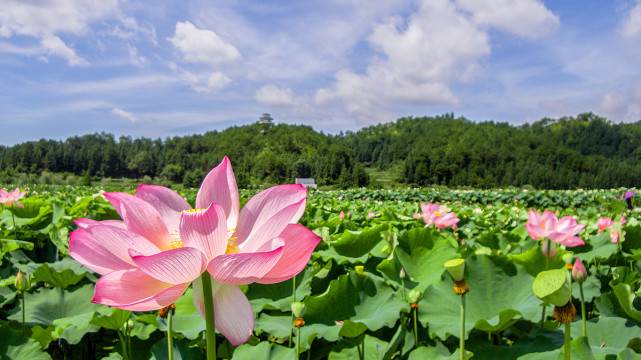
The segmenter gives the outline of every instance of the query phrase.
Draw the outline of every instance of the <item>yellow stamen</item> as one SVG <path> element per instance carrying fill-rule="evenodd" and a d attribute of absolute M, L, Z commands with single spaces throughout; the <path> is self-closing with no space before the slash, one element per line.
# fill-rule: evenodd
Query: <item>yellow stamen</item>
<path fill-rule="evenodd" d="M 182 242 L 179 234 L 177 230 L 176 232 L 175 232 L 171 234 L 172 238 L 172 239 L 170 242 L 170 248 L 172 249 L 183 248 L 184 246 Z"/>
<path fill-rule="evenodd" d="M 434 211 L 434 213 L 437 217 L 441 216 L 441 213 L 437 211 Z"/>
<path fill-rule="evenodd" d="M 230 229 L 232 230 L 228 230 L 228 243 L 225 252 L 225 254 L 239 253 L 241 251 L 240 250 L 236 244 L 237 237 L 232 236 L 234 235 L 236 230 L 234 229 Z"/>

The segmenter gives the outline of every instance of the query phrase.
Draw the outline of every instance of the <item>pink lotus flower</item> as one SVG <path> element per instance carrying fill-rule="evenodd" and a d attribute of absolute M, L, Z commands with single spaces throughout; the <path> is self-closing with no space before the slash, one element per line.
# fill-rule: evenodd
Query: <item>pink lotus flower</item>
<path fill-rule="evenodd" d="M 421 214 L 417 212 L 418 213 L 414 213 L 413 216 L 415 219 L 419 219 L 423 216 Z"/>
<path fill-rule="evenodd" d="M 0 202 L 7 206 L 11 206 L 15 204 L 18 207 L 23 208 L 24 206 L 16 201 L 21 199 L 26 195 L 26 191 L 20 192 L 17 186 L 16 189 L 12 191 L 7 192 L 4 188 L 0 190 Z"/>
<path fill-rule="evenodd" d="M 372 218 L 376 216 L 375 213 L 371 212 L 368 213 L 368 218 Z"/>
<path fill-rule="evenodd" d="M 95 221 L 88 219 L 78 219 L 74 222 L 80 227 L 71 234 L 69 248 L 72 257 L 89 268 L 102 275 L 96 284 L 93 302 L 133 311 L 156 310 L 170 305 L 179 299 L 192 281 L 194 304 L 204 318 L 205 313 L 201 276 L 206 270 L 211 278 L 216 327 L 234 346 L 243 343 L 251 336 L 254 325 L 254 315 L 248 300 L 238 286 L 255 282 L 269 284 L 291 279 L 305 267 L 321 238 L 302 225 L 296 224 L 304 212 L 307 192 L 301 185 L 285 185 L 273 187 L 257 194 L 239 211 L 239 199 L 236 182 L 229 160 L 226 156 L 222 162 L 207 175 L 198 192 L 195 210 L 174 191 L 161 186 L 141 185 L 133 195 L 117 192 L 104 194 L 124 220 Z"/>
<path fill-rule="evenodd" d="M 341 211 L 339 215 L 339 219 L 342 220 L 345 216 L 345 215 L 344 211 Z"/>
<path fill-rule="evenodd" d="M 427 203 L 429 204 L 421 203 L 421 208 L 423 212 L 423 218 L 426 224 L 425 227 L 427 227 L 433 224 L 438 228 L 444 228 L 450 226 L 455 227 L 460 220 L 461 219 L 454 217 L 455 213 L 453 212 L 444 213 L 444 209 L 437 203 L 432 204 L 431 202 Z"/>
<path fill-rule="evenodd" d="M 610 232 L 611 242 L 615 244 L 619 243 L 620 239 L 620 232 L 618 231 L 613 231 L 611 228 Z"/>
<path fill-rule="evenodd" d="M 525 227 L 531 237 L 536 240 L 546 237 L 550 240 L 569 247 L 583 245 L 584 241 L 575 235 L 586 226 L 582 224 L 578 224 L 571 216 L 567 216 L 559 220 L 554 212 L 545 210 L 543 215 L 534 210 L 530 210 L 527 223 Z"/>
<path fill-rule="evenodd" d="M 602 217 L 598 220 L 597 225 L 599 229 L 597 232 L 597 234 L 599 234 L 604 230 L 611 226 L 612 226 L 613 222 L 611 218 L 608 218 Z"/>
<path fill-rule="evenodd" d="M 623 214 L 622 213 L 620 219 L 619 223 L 620 222 L 622 226 L 625 225 L 625 224 L 627 221 Z"/>

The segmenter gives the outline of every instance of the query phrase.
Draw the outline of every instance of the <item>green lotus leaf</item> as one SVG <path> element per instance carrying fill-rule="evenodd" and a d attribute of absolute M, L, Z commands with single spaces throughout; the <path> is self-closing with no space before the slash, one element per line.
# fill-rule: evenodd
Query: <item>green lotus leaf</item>
<path fill-rule="evenodd" d="M 332 245 L 332 246 L 340 256 L 341 255 L 352 258 L 358 258 L 369 253 L 379 242 L 384 241 L 381 235 L 384 230 L 385 232 L 388 228 L 388 224 L 382 224 L 369 228 L 365 228 L 362 230 L 356 231 L 346 230 Z"/>
<path fill-rule="evenodd" d="M 595 298 L 601 295 L 601 283 L 597 277 L 593 276 L 588 276 L 586 280 L 583 282 L 584 298 L 585 302 L 591 302 Z M 572 296 L 577 299 L 580 299 L 580 288 L 578 282 L 572 282 Z"/>
<path fill-rule="evenodd" d="M 246 294 L 255 313 L 265 310 L 279 310 L 285 312 L 291 311 L 290 307 L 292 302 L 293 284 L 293 279 L 278 283 L 265 285 L 263 284 L 253 283 L 249 285 Z M 315 269 L 311 267 L 306 267 L 303 271 L 296 276 L 296 300 L 300 301 L 306 296 L 311 293 L 310 283 Z"/>
<path fill-rule="evenodd" d="M 41 281 L 53 286 L 64 289 L 71 285 L 74 285 L 81 281 L 90 270 L 71 258 L 66 258 L 51 264 L 46 263 L 42 264 L 35 269 L 33 273 L 33 281 L 37 282 Z"/>
<path fill-rule="evenodd" d="M 307 307 L 305 321 L 309 324 L 321 324 L 334 326 L 336 321 L 344 321 L 349 320 L 365 324 L 369 330 L 375 331 L 385 326 L 390 327 L 394 326 L 399 318 L 400 311 L 409 312 L 409 305 L 397 296 L 395 291 L 385 284 L 383 280 L 377 277 L 357 274 L 353 272 L 341 276 L 330 282 L 328 290 L 320 295 L 306 297 L 304 301 Z"/>
<path fill-rule="evenodd" d="M 26 198 L 19 201 L 24 207 L 11 206 L 7 210 L 13 213 L 14 217 L 8 216 L 1 219 L 0 223 L 3 223 L 7 226 L 13 226 L 13 221 L 15 220 L 16 227 L 21 228 L 27 226 L 32 230 L 42 229 L 51 222 L 52 214 L 53 210 L 50 202 L 45 200 L 34 198 Z"/>
<path fill-rule="evenodd" d="M 99 326 L 106 329 L 116 330 L 120 330 L 123 326 L 128 320 L 131 316 L 131 311 L 124 310 L 111 307 L 105 306 L 95 311 L 90 323 L 94 325 Z"/>
<path fill-rule="evenodd" d="M 612 286 L 613 292 L 618 300 L 620 306 L 622 310 L 626 313 L 628 317 L 634 320 L 639 323 L 641 323 L 641 312 L 636 309 L 633 305 L 633 302 L 636 296 L 628 284 L 623 283 Z"/>
<path fill-rule="evenodd" d="M 592 319 L 586 322 L 587 336 L 592 347 L 596 347 L 606 349 L 609 354 L 617 354 L 627 348 L 629 341 L 632 339 L 641 337 L 641 328 L 633 322 L 626 319 L 611 317 L 603 317 L 605 318 Z M 582 321 L 576 321 L 571 324 L 571 334 L 579 336 L 582 332 Z"/>
<path fill-rule="evenodd" d="M 558 269 L 565 268 L 566 264 L 562 259 L 563 255 L 567 254 L 571 252 L 558 248 L 554 257 L 546 261 L 546 257 L 542 252 L 541 246 L 536 246 L 530 248 L 521 254 L 513 255 L 509 257 L 514 261 L 514 263 L 521 265 L 528 271 L 528 273 L 535 277 L 542 271 L 550 269 Z"/>
<path fill-rule="evenodd" d="M 43 351 L 39 343 L 24 336 L 21 331 L 12 330 L 7 324 L 0 324 L 0 346 L 0 358 L 10 360 L 20 360 L 24 359 L 35 360 L 51 360 L 51 356 L 47 353 Z"/>
<path fill-rule="evenodd" d="M 466 343 L 466 349 L 472 352 L 474 355 L 473 359 L 478 360 L 513 359 L 521 359 L 523 355 L 529 354 L 546 353 L 552 351 L 558 352 L 558 348 L 563 346 L 563 335 L 559 334 L 543 329 L 536 329 L 530 333 L 529 338 L 522 339 L 518 339 L 509 345 L 495 345 L 489 341 L 486 335 L 478 332 L 472 333 Z M 553 356 L 547 358 L 556 358 Z"/>
<path fill-rule="evenodd" d="M 612 255 L 618 252 L 618 245 L 611 242 L 611 239 L 608 231 L 605 231 L 600 234 L 591 236 L 587 239 L 586 244 L 581 246 L 572 248 L 576 253 L 576 256 L 586 264 L 591 262 L 596 258 L 606 260 Z"/>
<path fill-rule="evenodd" d="M 369 335 L 365 335 L 363 340 L 364 348 L 364 358 L 370 360 L 382 360 L 387 359 L 386 355 L 389 345 L 388 343 L 375 337 Z M 353 360 L 359 358 L 359 355 L 357 345 L 360 345 L 360 339 L 351 339 L 351 341 L 342 341 L 337 345 L 332 347 L 332 351 L 329 353 L 328 360 Z"/>
<path fill-rule="evenodd" d="M 100 327 L 90 324 L 94 312 L 100 306 L 90 302 L 93 296 L 93 284 L 86 284 L 71 291 L 58 288 L 49 289 L 43 288 L 25 293 L 25 301 L 26 305 L 25 320 L 29 326 L 40 325 L 44 328 L 54 324 L 53 339 L 62 338 L 73 344 L 78 342 L 86 333 L 98 331 Z M 21 306 L 18 306 L 8 318 L 12 320 L 21 321 L 22 317 Z"/>
<path fill-rule="evenodd" d="M 413 287 L 422 292 L 434 283 L 438 282 L 444 270 L 444 264 L 449 260 L 459 257 L 455 249 L 447 238 L 435 230 L 427 228 L 418 228 L 407 231 L 403 236 L 399 237 L 399 244 L 396 248 L 394 254 L 397 259 L 399 264 L 405 271 L 408 280 L 418 283 Z M 388 269 L 397 273 L 395 274 L 384 273 L 389 277 L 393 279 L 400 279 L 398 274 L 397 265 L 392 265 L 387 263 L 395 261 L 392 259 L 386 259 L 380 263 L 379 267 L 382 271 Z"/>
<path fill-rule="evenodd" d="M 414 350 L 410 352 L 408 360 L 420 360 L 424 359 L 445 360 L 455 360 L 460 359 L 460 350 L 456 349 L 454 353 L 450 354 L 448 349 L 440 343 L 437 343 L 437 346 L 433 347 L 419 347 Z M 464 358 L 467 359 L 471 358 L 474 353 L 467 351 Z"/>
<path fill-rule="evenodd" d="M 6 253 L 20 249 L 33 250 L 34 246 L 34 243 L 26 241 L 11 239 L 0 239 L 0 260 Z"/>
<path fill-rule="evenodd" d="M 469 287 L 469 291 L 466 295 L 466 323 L 467 335 L 474 328 L 484 331 L 493 332 L 504 330 L 520 319 L 531 320 L 538 314 L 540 301 L 533 293 L 531 289 L 533 279 L 522 267 L 507 262 L 502 258 L 479 255 L 466 259 L 466 281 Z M 460 296 L 455 294 L 453 287 L 453 281 L 449 274 L 443 274 L 441 281 L 428 288 L 419 304 L 419 320 L 426 328 L 428 324 L 430 333 L 444 339 L 450 334 L 458 335 L 460 330 Z"/>
<path fill-rule="evenodd" d="M 286 347 L 274 344 L 270 344 L 269 342 L 261 342 L 255 346 L 248 344 L 239 345 L 235 350 L 232 359 L 237 360 L 296 360 L 297 358 L 295 349 L 286 348 Z"/>

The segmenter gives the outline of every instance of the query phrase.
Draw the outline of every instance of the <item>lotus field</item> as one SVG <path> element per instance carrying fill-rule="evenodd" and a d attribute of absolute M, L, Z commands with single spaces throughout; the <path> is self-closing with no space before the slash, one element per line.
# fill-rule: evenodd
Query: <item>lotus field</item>
<path fill-rule="evenodd" d="M 95 187 L 32 186 L 18 189 L 8 185 L 1 191 L 0 348 L 0 359 L 441 359 L 641 359 L 641 305 L 636 295 L 641 281 L 641 228 L 636 194 L 628 189 L 602 190 L 543 191 L 513 189 L 484 191 L 439 189 L 308 191 L 298 185 L 283 185 L 264 190 L 238 190 L 227 158 L 209 174 L 200 188 L 176 192 L 152 184 L 133 189 L 110 189 Z"/>

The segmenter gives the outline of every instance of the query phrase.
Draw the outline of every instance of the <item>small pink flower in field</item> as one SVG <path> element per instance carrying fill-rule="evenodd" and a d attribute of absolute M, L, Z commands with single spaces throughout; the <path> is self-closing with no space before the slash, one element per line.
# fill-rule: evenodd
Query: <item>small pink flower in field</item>
<path fill-rule="evenodd" d="M 597 225 L 599 229 L 597 232 L 597 234 L 601 233 L 604 230 L 611 226 L 612 226 L 613 222 L 611 218 L 608 218 L 602 217 L 598 220 Z"/>
<path fill-rule="evenodd" d="M 375 213 L 371 212 L 368 213 L 368 218 L 372 218 L 376 216 Z"/>
<path fill-rule="evenodd" d="M 0 190 L 0 202 L 6 206 L 10 206 L 14 205 L 18 207 L 23 208 L 24 206 L 16 201 L 21 199 L 26 195 L 26 191 L 20 192 L 17 186 L 16 189 L 12 191 Z"/>
<path fill-rule="evenodd" d="M 344 321 L 335 321 L 335 325 L 343 325 L 344 323 Z"/>
<path fill-rule="evenodd" d="M 620 239 L 620 232 L 618 231 L 613 231 L 611 228 L 610 232 L 611 242 L 615 244 L 619 243 Z"/>
<path fill-rule="evenodd" d="M 443 208 L 437 203 L 432 204 L 431 202 L 427 204 L 421 202 L 421 208 L 423 212 L 423 218 L 426 224 L 425 227 L 427 227 L 433 224 L 438 228 L 444 228 L 449 226 L 453 226 L 461 220 L 455 217 L 455 213 L 451 212 L 445 213 Z"/>
<path fill-rule="evenodd" d="M 491 209 L 494 207 L 491 205 L 487 205 L 486 207 L 487 209 Z"/>
<path fill-rule="evenodd" d="M 625 225 L 625 224 L 627 221 L 623 214 L 621 214 L 620 221 L 620 222 L 622 226 Z"/>
<path fill-rule="evenodd" d="M 302 225 L 296 224 L 305 210 L 307 190 L 300 185 L 284 185 L 272 187 L 257 194 L 239 211 L 239 197 L 235 178 L 227 157 L 207 175 L 198 192 L 195 210 L 177 193 L 165 187 L 152 185 L 140 185 L 134 195 L 116 192 L 104 194 L 124 220 L 97 221 L 79 218 L 75 221 L 79 228 L 70 234 L 69 249 L 72 258 L 103 276 L 96 282 L 93 302 L 133 311 L 156 310 L 170 305 L 179 299 L 193 281 L 193 299 L 196 308 L 204 318 L 204 300 L 201 276 L 209 276 L 211 281 L 216 327 L 233 345 L 243 344 L 251 335 L 254 325 L 254 314 L 248 300 L 238 286 L 255 282 L 265 284 L 277 283 L 291 278 L 303 270 L 321 238 Z"/>
<path fill-rule="evenodd" d="M 573 264 L 572 272 L 572 276 L 575 281 L 579 283 L 580 283 L 584 282 L 587 277 L 587 271 L 581 260 L 577 258 L 574 265 Z"/>
<path fill-rule="evenodd" d="M 423 216 L 419 213 L 417 212 L 413 214 L 413 218 L 418 219 L 419 219 Z"/>
<path fill-rule="evenodd" d="M 342 220 L 345 216 L 345 215 L 344 211 L 341 211 L 339 215 L 339 219 Z"/>

